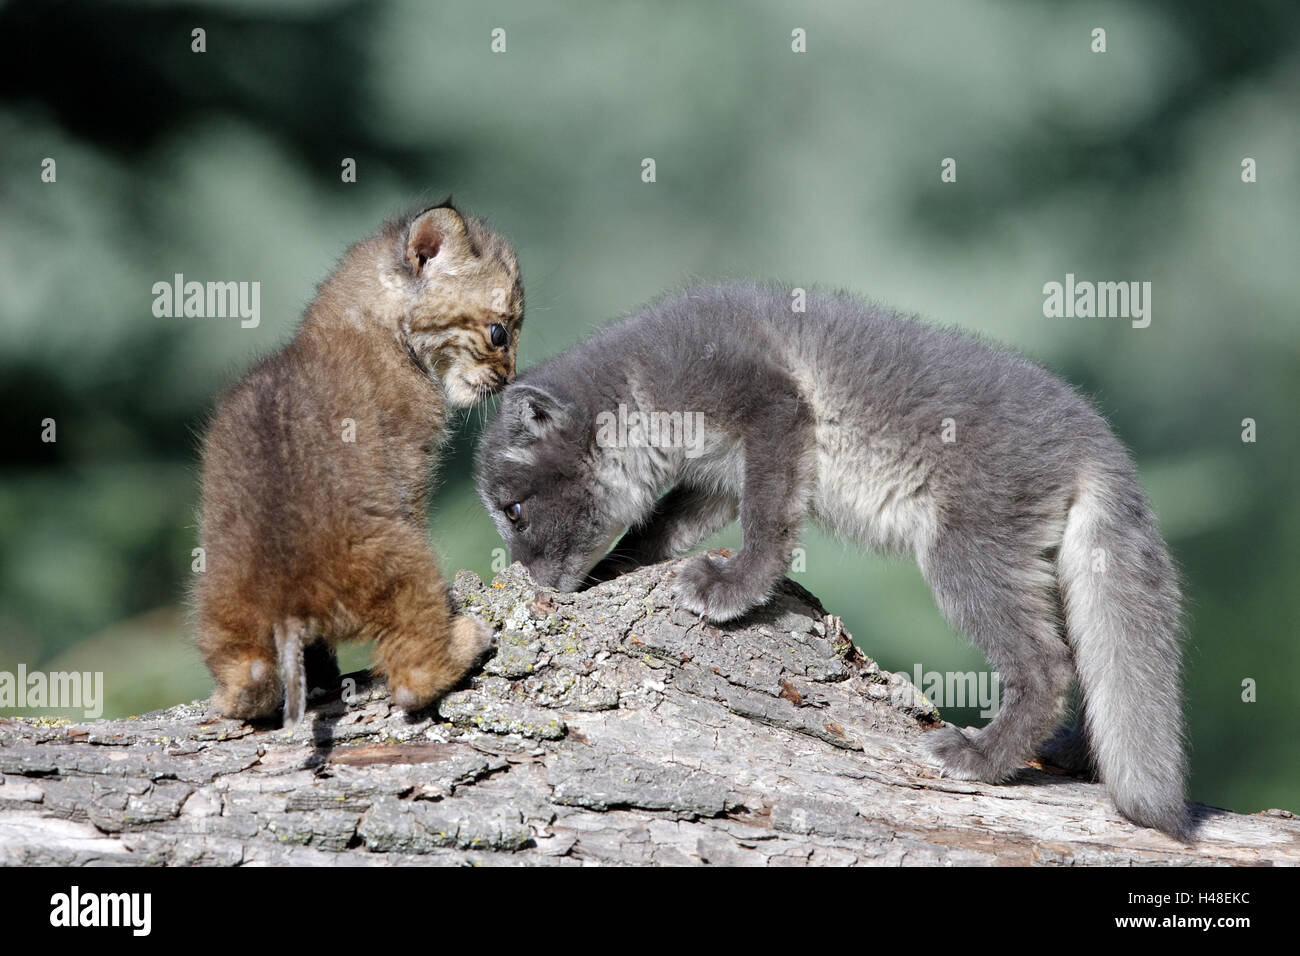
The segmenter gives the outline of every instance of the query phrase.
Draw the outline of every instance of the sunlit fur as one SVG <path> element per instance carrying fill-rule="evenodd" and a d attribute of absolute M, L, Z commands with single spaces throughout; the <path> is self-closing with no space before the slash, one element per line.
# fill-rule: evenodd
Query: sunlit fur
<path fill-rule="evenodd" d="M 465 617 L 453 618 L 442 574 L 427 539 L 426 505 L 449 406 L 473 404 L 512 381 L 524 302 L 517 261 L 511 246 L 485 226 L 445 204 L 390 221 L 378 234 L 354 245 L 320 288 L 290 345 L 256 365 L 222 400 L 204 439 L 200 535 L 207 569 L 196 578 L 197 644 L 216 682 L 214 703 L 221 712 L 241 719 L 270 716 L 284 703 L 287 723 L 300 719 L 313 678 L 302 663 L 320 659 L 314 641 L 331 648 L 344 639 L 375 639 L 377 668 L 388 680 L 396 702 L 405 709 L 423 707 L 459 681 L 490 641 L 490 629 Z M 510 336 L 502 349 L 491 343 L 491 324 L 503 324 Z"/>
<path fill-rule="evenodd" d="M 541 583 L 569 590 L 627 567 L 681 555 L 739 514 L 744 547 L 726 562 L 700 556 L 680 568 L 675 583 L 680 605 L 715 621 L 730 621 L 765 601 L 786 570 L 807 517 L 867 548 L 915 557 L 945 616 L 984 650 L 1003 680 L 1003 705 L 990 725 L 973 734 L 949 726 L 926 736 L 945 774 L 996 782 L 1012 777 L 1058 724 L 1069 685 L 1077 679 L 1084 704 L 1073 753 L 1089 756 L 1123 814 L 1178 837 L 1188 834 L 1180 678 L 1180 597 L 1176 574 L 1126 450 L 1091 406 L 1060 379 L 1010 351 L 834 294 L 808 293 L 805 312 L 793 312 L 790 289 L 747 284 L 696 287 L 653 304 L 531 371 L 509 389 L 479 448 L 478 488 L 512 554 Z M 706 441 L 693 457 L 673 448 L 600 447 L 596 417 L 622 405 L 642 411 L 703 413 Z M 610 541 L 625 527 L 631 529 L 598 567 Z M 502 509 L 522 503 L 513 523 Z"/>

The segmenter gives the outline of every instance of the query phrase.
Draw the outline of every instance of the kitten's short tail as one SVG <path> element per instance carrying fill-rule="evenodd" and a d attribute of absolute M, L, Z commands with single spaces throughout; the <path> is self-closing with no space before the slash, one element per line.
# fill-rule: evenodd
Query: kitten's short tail
<path fill-rule="evenodd" d="M 1183 841 L 1189 837 L 1191 826 L 1184 798 L 1186 769 L 1181 700 L 1181 617 L 1178 578 L 1143 492 L 1132 474 L 1112 470 L 1084 477 L 1069 513 L 1059 557 L 1059 575 L 1065 611 L 1066 632 L 1074 654 L 1091 751 L 1100 776 L 1121 813 L 1138 824 L 1155 828 Z"/>
<path fill-rule="evenodd" d="M 276 625 L 273 630 L 284 694 L 284 725 L 290 727 L 295 725 L 302 719 L 306 709 L 307 683 L 303 644 L 304 623 L 294 617 Z"/>

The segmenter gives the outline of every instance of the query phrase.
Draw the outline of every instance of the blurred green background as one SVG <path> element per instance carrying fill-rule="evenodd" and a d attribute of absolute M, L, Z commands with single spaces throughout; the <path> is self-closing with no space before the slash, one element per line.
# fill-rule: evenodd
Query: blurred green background
<path fill-rule="evenodd" d="M 739 275 L 840 287 L 999 339 L 1048 364 L 1094 397 L 1132 449 L 1187 583 L 1190 624 L 1187 693 L 1195 798 L 1239 810 L 1300 806 L 1297 438 L 1300 223 L 1300 6 L 1285 2 L 973 2 L 656 4 L 274 0 L 197 3 L 0 2 L 0 397 L 8 423 L 0 495 L 0 670 L 104 670 L 109 715 L 137 712 L 208 694 L 208 677 L 191 647 L 183 603 L 195 541 L 196 437 L 215 398 L 259 355 L 287 341 L 316 284 L 347 245 L 408 204 L 445 195 L 495 222 L 519 247 L 529 302 L 521 366 L 561 350 L 601 323 L 686 280 Z M 863 648 L 893 670 L 984 670 L 984 659 L 944 625 L 914 565 L 872 557 L 810 532 L 801 580 L 845 620 Z M 498 539 L 471 492 L 470 457 L 480 420 L 467 415 L 444 465 L 432 525 L 445 565 L 489 575 Z M 1081 279 L 1153 282 L 1153 324 L 1141 331 L 1118 319 L 1045 319 L 1042 286 L 1070 272 Z M 180 273 L 193 280 L 261 281 L 262 321 L 154 318 L 151 285 Z M 957 159 L 957 183 L 940 183 L 943 158 Z M 1257 160 L 1258 183 L 1242 183 L 1242 158 Z M 1090 51 L 1092 28 L 1107 30 L 1107 53 Z M 57 420 L 57 443 L 40 441 L 42 419 Z M 656 159 L 657 183 L 641 182 L 642 158 Z M 357 183 L 340 181 L 344 157 L 357 160 Z M 807 53 L 791 52 L 792 29 L 806 29 Z M 57 182 L 40 181 L 43 158 L 57 160 Z M 206 53 L 190 52 L 193 28 L 206 30 Z M 1258 442 L 1240 440 L 1245 417 L 1258 422 Z M 495 27 L 506 29 L 506 53 L 490 52 Z M 1245 678 L 1257 680 L 1257 703 L 1241 701 Z"/>

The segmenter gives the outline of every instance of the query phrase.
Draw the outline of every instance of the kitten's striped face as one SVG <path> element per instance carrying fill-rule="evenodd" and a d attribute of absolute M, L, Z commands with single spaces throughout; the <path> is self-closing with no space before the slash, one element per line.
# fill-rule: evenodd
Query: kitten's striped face
<path fill-rule="evenodd" d="M 444 351 L 450 366 L 444 377 L 444 384 L 448 397 L 453 404 L 465 406 L 476 404 L 487 396 L 498 391 L 515 380 L 515 362 L 523 313 L 484 309 L 468 311 L 454 320 L 452 335 Z"/>
<path fill-rule="evenodd" d="M 450 207 L 437 207 L 421 214 L 408 226 L 405 257 L 413 301 L 404 319 L 404 343 L 419 365 L 440 379 L 450 404 L 471 407 L 515 380 L 516 358 L 524 312 L 523 291 L 517 259 L 507 242 L 476 220 L 465 220 Z"/>
<path fill-rule="evenodd" d="M 441 379 L 448 399 L 453 405 L 471 407 L 515 380 L 515 365 L 523 317 L 522 290 L 516 275 L 504 298 L 497 293 L 504 287 L 497 285 L 482 289 L 440 289 L 424 297 L 423 306 L 413 314 L 408 334 L 409 346 L 421 365 Z M 502 274 L 495 281 L 510 281 L 510 277 Z"/>

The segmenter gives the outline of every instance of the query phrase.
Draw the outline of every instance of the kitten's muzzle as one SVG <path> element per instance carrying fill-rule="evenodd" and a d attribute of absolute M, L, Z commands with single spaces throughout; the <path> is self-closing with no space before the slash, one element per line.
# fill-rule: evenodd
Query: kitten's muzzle
<path fill-rule="evenodd" d="M 513 383 L 516 377 L 513 369 L 508 373 L 495 369 L 484 369 L 478 379 L 478 385 L 492 393 L 498 392 L 506 386 Z"/>

